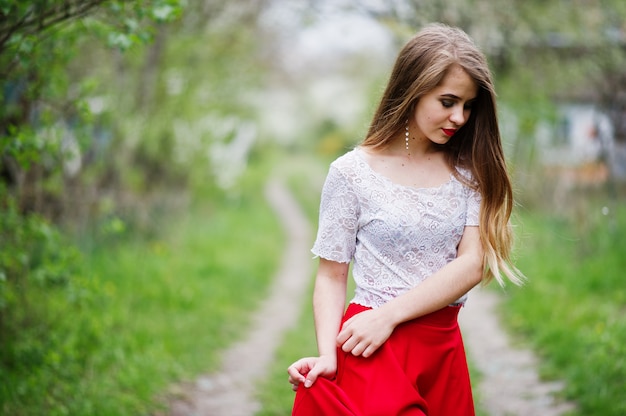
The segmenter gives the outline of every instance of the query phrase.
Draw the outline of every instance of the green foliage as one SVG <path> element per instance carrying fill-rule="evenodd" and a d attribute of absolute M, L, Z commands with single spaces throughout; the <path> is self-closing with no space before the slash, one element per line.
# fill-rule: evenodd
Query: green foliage
<path fill-rule="evenodd" d="M 255 115 L 251 104 L 244 97 L 256 90 L 260 82 L 260 72 L 250 70 L 256 59 L 254 55 L 255 44 L 254 31 L 237 28 L 227 28 L 224 33 L 217 34 L 223 41 L 207 44 L 208 38 L 194 33 L 186 33 L 183 28 L 170 34 L 167 43 L 161 51 L 163 66 L 154 70 L 156 81 L 153 88 L 142 100 L 146 102 L 141 111 L 134 112 L 135 104 L 121 101 L 120 108 L 112 113 L 125 120 L 120 126 L 120 140 L 117 144 L 117 150 L 132 156 L 131 163 L 119 167 L 140 178 L 138 190 L 149 189 L 150 185 L 161 181 L 182 183 L 192 188 L 206 186 L 207 181 L 215 184 L 217 167 L 211 155 L 215 146 L 230 143 L 244 128 L 253 124 Z M 115 103 L 117 96 L 108 94 L 110 101 Z M 136 74 L 129 70 L 126 76 L 133 78 Z M 121 96 L 125 91 L 119 90 L 115 95 Z M 138 136 L 142 137 L 140 141 L 132 140 Z"/>
<path fill-rule="evenodd" d="M 0 97 L 0 168 L 2 181 L 21 211 L 34 211 L 60 223 L 69 217 L 76 227 L 86 220 L 87 215 L 98 212 L 104 202 L 96 190 L 99 185 L 116 182 L 115 165 L 106 162 L 115 133 L 119 128 L 107 113 L 92 114 L 92 104 L 107 78 L 97 79 L 95 69 L 111 61 L 112 55 L 143 48 L 154 37 L 155 25 L 162 25 L 180 16 L 183 9 L 179 0 L 109 1 L 38 0 L 33 2 L 5 1 L 2 10 L 4 14 L 0 26 L 0 89 L 4 92 Z M 107 55 L 88 63 L 93 68 L 86 70 L 77 62 L 82 62 L 84 48 L 88 45 L 93 49 L 107 51 Z M 77 196 L 93 195 L 77 204 Z"/>
<path fill-rule="evenodd" d="M 182 16 L 180 1 L 153 0 L 149 1 L 63 2 L 3 2 L 0 9 L 7 19 L 0 22 L 0 63 L 2 98 L 0 109 L 0 166 L 10 179 L 10 193 L 3 188 L 1 214 L 0 243 L 7 243 L 0 254 L 0 414 L 144 414 L 152 410 L 171 381 L 188 377 L 216 366 L 218 350 L 234 339 L 249 317 L 248 311 L 262 296 L 274 269 L 280 237 L 275 222 L 258 191 L 263 173 L 235 188 L 228 196 L 214 186 L 204 148 L 197 150 L 193 160 L 177 160 L 173 131 L 176 120 L 195 124 L 209 111 L 217 120 L 227 114 L 236 122 L 252 115 L 240 105 L 240 91 L 246 91 L 246 76 L 258 74 L 225 57 L 231 52 L 244 57 L 254 48 L 250 32 L 232 26 L 230 42 L 215 42 L 208 55 L 206 38 L 193 34 L 168 44 L 169 21 Z M 46 209 L 61 201 L 70 201 L 74 211 L 65 212 L 87 253 L 82 256 L 50 221 L 24 211 Z M 8 37 L 4 23 L 18 21 L 48 6 L 52 13 L 63 4 L 71 8 L 70 18 L 43 27 L 15 26 Z M 194 179 L 203 202 L 169 226 L 171 204 L 179 210 L 188 198 L 184 191 L 187 174 Z M 79 176 L 73 177 L 62 170 L 68 158 L 64 140 L 70 135 L 79 146 L 83 164 Z M 183 81 L 190 80 L 179 95 L 167 90 L 168 75 L 179 70 Z M 182 57 L 187 62 L 201 56 L 200 65 L 220 76 L 211 77 L 189 64 L 166 66 Z M 208 80 L 207 91 L 220 91 L 215 100 L 195 95 Z M 55 204 L 31 205 L 26 197 L 31 194 Z M 91 114 L 92 100 L 104 102 L 103 112 Z M 92 4 L 89 13 L 73 13 L 82 5 Z M 238 70 L 242 78 L 232 79 L 233 70 Z"/>
<path fill-rule="evenodd" d="M 18 212 L 13 201 L 5 196 L 7 203 L 0 218 L 0 311 L 0 371 L 2 381 L 0 385 L 0 409 L 6 414 L 23 414 L 10 404 L 32 401 L 34 397 L 42 401 L 42 410 L 63 402 L 65 392 L 59 389 L 60 382 L 74 376 L 77 369 L 81 369 L 92 350 L 93 344 L 103 336 L 96 324 L 97 316 L 85 316 L 80 313 L 99 297 L 92 281 L 83 274 L 81 268 L 82 257 L 78 250 L 49 222 L 34 214 L 24 216 Z"/>
<path fill-rule="evenodd" d="M 623 252 L 626 223 L 626 211 L 621 207 L 614 215 L 615 224 L 611 225 L 611 217 L 602 215 L 599 206 L 587 213 L 589 224 L 583 233 L 575 223 L 563 219 L 539 217 L 535 215 L 524 214 L 518 265 L 530 278 L 528 285 L 519 289 L 511 289 L 509 298 L 503 311 L 509 323 L 519 334 L 533 343 L 545 360 L 544 373 L 549 378 L 555 377 L 564 379 L 567 384 L 565 395 L 578 404 L 580 414 L 622 415 L 626 410 L 623 389 L 626 384 L 626 326 L 623 317 L 626 295 L 622 274 L 626 264 Z"/>
<path fill-rule="evenodd" d="M 41 0 L 36 1 L 4 0 L 0 5 L 3 17 L 0 27 L 0 88 L 3 92 L 0 102 L 0 153 L 13 157 L 25 167 L 49 153 L 37 143 L 42 140 L 35 131 L 64 120 L 76 118 L 88 122 L 89 116 L 84 100 L 90 90 L 70 79 L 66 69 L 69 62 L 76 57 L 78 40 L 86 36 L 106 38 L 110 46 L 125 50 L 135 45 L 147 42 L 152 36 L 151 22 L 166 22 L 178 17 L 181 11 L 180 2 L 176 0 L 126 1 L 104 1 L 100 0 L 84 1 L 59 0 L 55 1 Z M 32 152 L 33 147 L 39 151 Z"/>
<path fill-rule="evenodd" d="M 3 192 L 6 199 L 7 204 L 0 219 L 0 234 L 2 238 L 0 242 L 0 279 L 2 290 L 0 294 L 0 311 L 3 317 L 2 321 L 6 324 L 12 321 L 6 316 L 25 298 L 24 292 L 31 286 L 46 288 L 68 285 L 73 275 L 77 272 L 76 268 L 79 257 L 77 250 L 64 243 L 64 238 L 58 230 L 46 220 L 35 214 L 22 216 L 17 210 L 13 201 Z"/>
<path fill-rule="evenodd" d="M 114 218 L 105 223 L 110 238 L 92 246 L 81 256 L 45 262 L 48 270 L 53 263 L 65 274 L 48 275 L 40 290 L 33 290 L 34 283 L 23 295 L 32 307 L 26 311 L 31 314 L 33 304 L 41 313 L 28 322 L 22 320 L 15 336 L 2 338 L 2 360 L 0 364 L 0 411 L 4 414 L 20 415 L 109 414 L 148 414 L 156 411 L 165 400 L 164 394 L 175 380 L 192 378 L 201 372 L 214 370 L 218 364 L 219 352 L 241 335 L 250 318 L 250 313 L 264 296 L 280 258 L 282 237 L 274 214 L 263 200 L 262 186 L 267 170 L 258 166 L 252 169 L 239 186 L 240 196 L 232 199 L 218 192 L 205 193 L 184 212 L 151 218 L 160 225 L 160 232 L 149 238 L 127 232 L 124 223 Z M 73 250 L 66 242 L 49 237 L 42 243 L 48 249 L 47 259 L 62 250 Z M 35 233 L 38 237 L 51 231 L 40 225 Z M 14 251 L 11 256 L 2 257 L 3 261 L 16 258 Z M 7 277 L 2 284 L 12 283 Z M 72 270 L 76 273 L 70 276 L 65 275 Z M 19 215 L 11 221 L 21 221 Z"/>

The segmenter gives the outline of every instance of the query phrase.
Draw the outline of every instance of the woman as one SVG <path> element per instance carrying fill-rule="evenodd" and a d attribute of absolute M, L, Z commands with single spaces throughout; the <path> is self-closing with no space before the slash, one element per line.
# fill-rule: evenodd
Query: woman
<path fill-rule="evenodd" d="M 322 193 L 318 234 L 312 252 L 320 258 L 313 298 L 319 357 L 302 358 L 288 367 L 289 381 L 297 392 L 292 415 L 401 415 L 458 416 L 475 414 L 463 344 L 456 317 L 471 288 L 494 277 L 503 285 L 503 274 L 518 285 L 522 282 L 521 274 L 509 264 L 511 236 L 508 222 L 513 204 L 511 184 L 506 169 L 497 120 L 494 87 L 485 57 L 462 30 L 435 23 L 422 30 L 401 50 L 365 141 L 332 163 Z M 357 290 L 344 315 L 348 273 L 351 262 Z"/>

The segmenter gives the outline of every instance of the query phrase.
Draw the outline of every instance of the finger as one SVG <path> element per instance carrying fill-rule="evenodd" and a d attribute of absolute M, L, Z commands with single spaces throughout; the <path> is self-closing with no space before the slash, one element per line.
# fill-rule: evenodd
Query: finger
<path fill-rule="evenodd" d="M 353 331 L 349 328 L 345 326 L 344 326 L 342 330 L 339 333 L 336 338 L 337 345 L 340 346 L 346 343 L 353 335 Z"/>
<path fill-rule="evenodd" d="M 307 388 L 311 387 L 316 381 L 319 375 L 320 371 L 320 370 L 315 367 L 306 375 L 306 377 L 304 381 L 304 387 Z"/>
<path fill-rule="evenodd" d="M 296 377 L 299 375 L 305 374 L 310 370 L 310 366 L 306 360 L 301 359 L 291 364 L 287 369 L 288 374 L 292 375 L 292 376 Z"/>
<path fill-rule="evenodd" d="M 378 347 L 373 344 L 369 344 L 364 350 L 361 355 L 362 355 L 363 358 L 367 358 L 371 356 L 378 348 Z"/>
<path fill-rule="evenodd" d="M 340 330 L 340 334 L 343 333 L 349 332 L 349 330 L 357 316 L 353 316 L 342 323 Z"/>
<path fill-rule="evenodd" d="M 368 348 L 369 344 L 363 341 L 362 341 L 358 343 L 350 350 L 350 351 L 353 356 L 361 356 L 366 349 Z"/>
<path fill-rule="evenodd" d="M 289 372 L 289 382 L 293 384 L 298 383 L 304 382 L 305 380 L 305 376 L 302 374 L 294 370 L 294 372 Z"/>
<path fill-rule="evenodd" d="M 305 378 L 301 376 L 302 377 L 291 377 L 291 375 L 288 379 L 289 383 L 294 384 L 298 384 L 304 382 Z"/>
<path fill-rule="evenodd" d="M 358 340 L 353 336 L 352 336 L 344 342 L 341 346 L 341 348 L 344 352 L 349 353 L 353 351 L 354 349 L 358 344 Z"/>
<path fill-rule="evenodd" d="M 293 390 L 295 391 L 301 383 L 302 381 L 294 379 L 290 377 L 289 379 L 289 383 L 291 384 Z"/>
<path fill-rule="evenodd" d="M 336 342 L 338 346 L 341 346 L 342 345 L 350 338 L 351 334 L 345 329 L 344 329 L 337 334 Z"/>

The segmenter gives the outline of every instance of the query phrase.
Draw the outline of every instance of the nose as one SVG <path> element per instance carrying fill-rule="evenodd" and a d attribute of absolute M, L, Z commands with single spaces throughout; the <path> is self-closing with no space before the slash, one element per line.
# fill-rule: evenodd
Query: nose
<path fill-rule="evenodd" d="M 449 118 L 451 122 L 458 126 L 462 126 L 466 121 L 468 116 L 469 116 L 469 111 L 468 111 L 461 105 L 455 105 L 453 108 Z"/>

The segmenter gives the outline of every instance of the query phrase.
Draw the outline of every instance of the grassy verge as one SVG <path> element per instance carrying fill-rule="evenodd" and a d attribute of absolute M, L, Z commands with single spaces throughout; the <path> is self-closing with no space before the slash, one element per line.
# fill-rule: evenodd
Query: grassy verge
<path fill-rule="evenodd" d="M 584 216 L 584 223 L 528 214 L 522 217 L 521 240 L 518 265 L 530 279 L 528 285 L 520 289 L 511 289 L 503 313 L 508 324 L 519 337 L 530 342 L 543 358 L 542 373 L 548 378 L 561 378 L 568 384 L 563 395 L 579 404 L 578 414 L 614 416 L 626 414 L 626 303 L 626 286 L 624 282 L 626 235 L 626 210 L 623 206 L 609 215 L 603 215 L 600 205 Z"/>
<path fill-rule="evenodd" d="M 263 296 L 277 266 L 283 242 L 276 218 L 263 199 L 263 174 L 252 170 L 239 195 L 231 200 L 207 194 L 186 213 L 160 218 L 159 231 L 149 239 L 124 234 L 96 247 L 86 255 L 80 280 L 83 302 L 68 304 L 68 290 L 52 289 L 28 291 L 31 305 L 45 300 L 45 308 L 51 318 L 37 333 L 22 333 L 19 345 L 14 348 L 14 367 L 2 373 L 0 414 L 31 415 L 99 414 L 103 415 L 148 414 L 160 407 L 162 394 L 172 382 L 214 369 L 218 363 L 219 352 L 244 332 L 251 311 Z"/>

